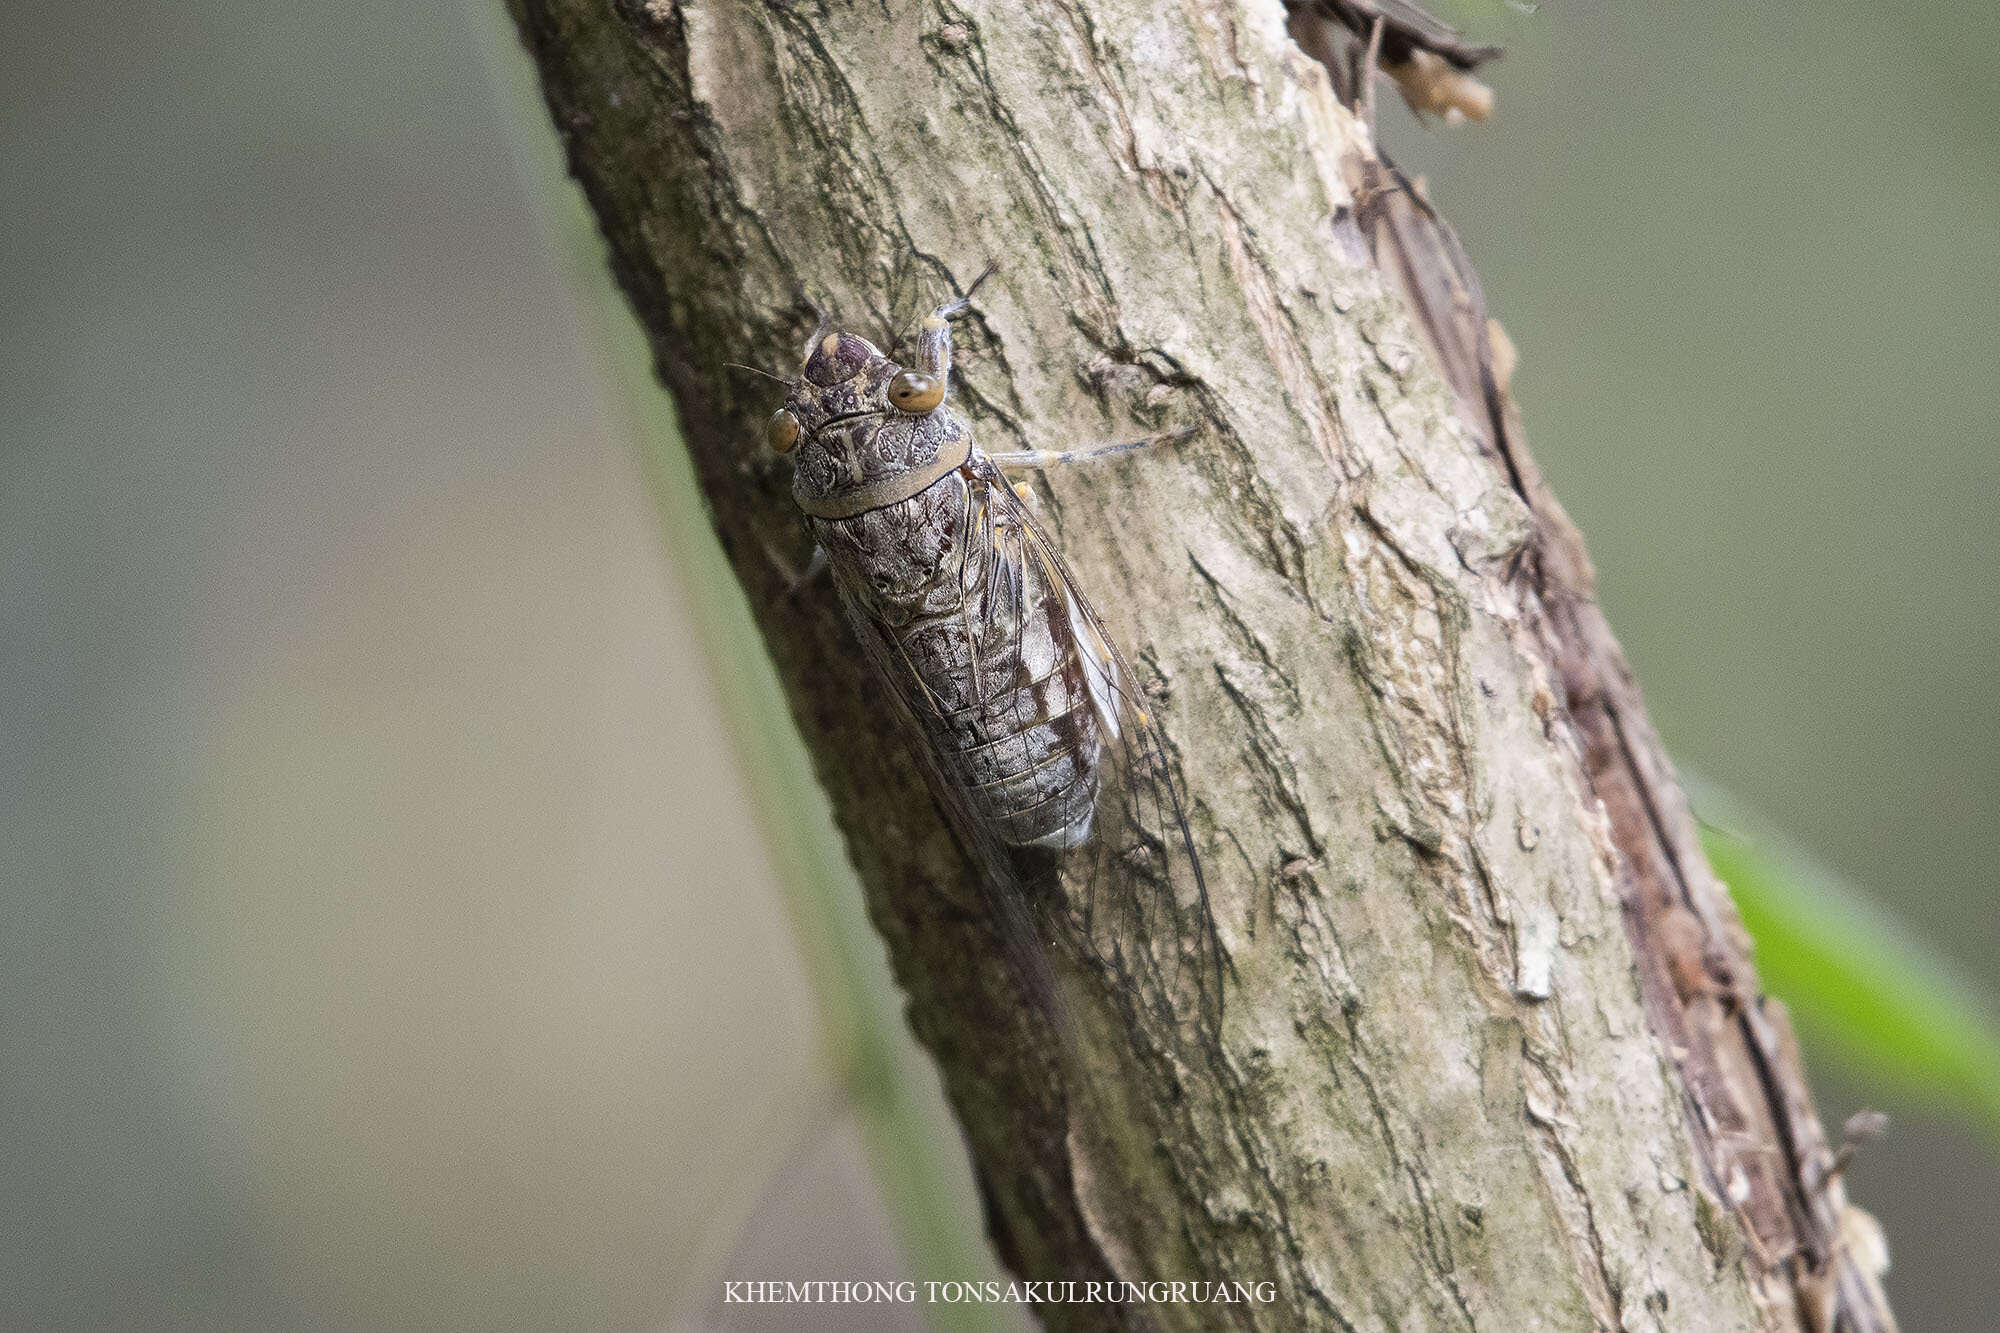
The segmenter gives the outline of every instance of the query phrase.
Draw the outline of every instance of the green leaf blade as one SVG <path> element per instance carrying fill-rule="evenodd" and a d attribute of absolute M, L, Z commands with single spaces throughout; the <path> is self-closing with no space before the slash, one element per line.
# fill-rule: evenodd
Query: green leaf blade
<path fill-rule="evenodd" d="M 1716 873 L 1726 882 L 1755 944 L 1755 959 L 1764 988 L 1786 1002 L 1803 1037 L 1888 1095 L 1952 1113 L 1972 1123 L 2000 1147 L 2000 1007 L 1875 902 L 1774 835 L 1713 788 L 1695 786 L 1703 812 L 1723 816 L 1728 829 L 1704 825 L 1703 843 Z"/>

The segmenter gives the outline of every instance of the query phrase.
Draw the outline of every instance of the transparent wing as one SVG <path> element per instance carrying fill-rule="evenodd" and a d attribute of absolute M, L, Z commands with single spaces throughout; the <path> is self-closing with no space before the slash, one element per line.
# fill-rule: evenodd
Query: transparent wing
<path fill-rule="evenodd" d="M 891 703 L 937 803 L 978 873 L 980 891 L 1008 968 L 1026 998 L 1048 1020 L 1066 1042 L 1074 1042 L 1074 1028 L 1063 1006 L 1043 939 L 1031 909 L 1033 868 L 1025 865 L 976 811 L 968 793 L 948 772 L 936 747 L 935 729 L 948 721 L 955 709 L 926 686 L 893 629 L 853 599 L 844 599 L 852 626 L 879 680 L 887 687 Z M 966 623 L 967 634 L 991 634 L 995 627 Z"/>
<path fill-rule="evenodd" d="M 1051 950 L 1101 971 L 1129 1020 L 1220 1023 L 1222 955 L 1181 791 L 1165 743 L 1137 679 L 1045 531 L 989 461 L 977 457 L 964 479 L 963 540 L 957 558 L 959 660 L 972 665 L 957 695 L 944 698 L 926 684 L 896 631 L 852 597 L 847 602 L 856 633 L 902 717 L 938 803 L 976 864 L 1002 950 L 1024 993 L 1070 1043 L 1076 1032 L 1056 986 Z M 999 778 L 1028 793 L 1003 820 L 966 785 L 964 768 L 942 752 L 943 740 L 972 712 L 1014 749 Z M 1022 823 L 1034 820 L 1045 780 L 1050 803 L 1075 786 L 1046 776 L 1086 772 L 1095 796 L 1065 834 L 1022 846 Z"/>
<path fill-rule="evenodd" d="M 1045 933 L 1062 938 L 1085 960 L 1106 973 L 1111 993 L 1163 1020 L 1219 1025 L 1225 957 L 1217 935 L 1202 864 L 1189 827 L 1187 802 L 1144 689 L 1046 531 L 989 461 L 978 459 L 973 470 L 976 500 L 984 509 L 997 573 L 989 581 L 990 618 L 1000 623 L 1035 611 L 1021 600 L 1040 590 L 1061 610 L 1053 620 L 1062 646 L 1081 665 L 1088 687 L 1090 721 L 1098 747 L 1098 791 L 1088 836 L 1051 855 L 1053 880 L 1032 898 Z"/>

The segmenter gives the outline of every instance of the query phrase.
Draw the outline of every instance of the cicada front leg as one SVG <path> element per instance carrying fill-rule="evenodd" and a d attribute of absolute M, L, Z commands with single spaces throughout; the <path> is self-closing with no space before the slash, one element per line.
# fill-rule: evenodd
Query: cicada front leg
<path fill-rule="evenodd" d="M 988 456 L 994 464 L 1004 469 L 1046 469 L 1079 462 L 1084 462 L 1157 444 L 1175 443 L 1192 437 L 1199 433 L 1196 428 L 1186 428 L 1135 440 L 1076 450 L 1058 451 L 1036 450 L 995 453 Z"/>

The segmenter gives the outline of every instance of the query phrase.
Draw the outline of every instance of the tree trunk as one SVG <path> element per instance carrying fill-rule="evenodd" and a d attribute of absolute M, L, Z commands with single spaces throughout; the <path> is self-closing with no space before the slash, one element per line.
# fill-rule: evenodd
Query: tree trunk
<path fill-rule="evenodd" d="M 1148 1306 L 1145 1321 L 1184 1327 L 1769 1329 L 1894 1326 L 1811 1104 L 1782 1008 L 1760 995 L 1741 923 L 1703 858 L 1681 793 L 1593 596 L 1582 546 L 1525 455 L 1473 282 L 1448 231 L 1381 160 L 1314 56 L 1346 53 L 1347 34 L 1269 0 L 798 3 L 783 0 L 510 0 L 570 156 L 673 393 L 715 524 L 773 654 L 911 1007 L 967 1135 L 996 1245 L 1031 1278 L 1269 1281 L 1271 1304 Z M 793 375 L 821 304 L 870 334 L 963 287 L 990 259 L 954 392 L 988 450 L 1079 447 L 1193 425 L 1191 440 L 1047 477 L 1039 500 L 1048 524 L 1149 685 L 1184 784 L 1230 974 L 1220 1038 L 1122 1013 L 1100 977 L 1066 976 L 1080 1029 L 1128 1114 L 1119 1135 L 1073 1134 L 1041 1020 L 1020 1003 L 953 844 L 826 588 L 786 598 L 788 571 L 807 556 L 783 464 L 761 442 L 779 393 L 729 361 Z M 1107 1306 L 1047 1305 L 1050 1323 L 1091 1327 L 1142 1318 Z"/>

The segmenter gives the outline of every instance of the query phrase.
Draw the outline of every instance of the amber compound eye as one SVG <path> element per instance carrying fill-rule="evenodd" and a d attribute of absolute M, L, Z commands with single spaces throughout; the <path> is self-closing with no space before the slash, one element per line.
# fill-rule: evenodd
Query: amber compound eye
<path fill-rule="evenodd" d="M 771 418 L 768 428 L 768 443 L 775 453 L 782 455 L 791 451 L 797 443 L 800 433 L 799 421 L 788 410 L 780 409 Z"/>
<path fill-rule="evenodd" d="M 896 375 L 889 385 L 888 396 L 892 405 L 903 413 L 926 413 L 940 405 L 944 397 L 944 385 L 940 378 L 922 372 L 906 370 Z"/>

